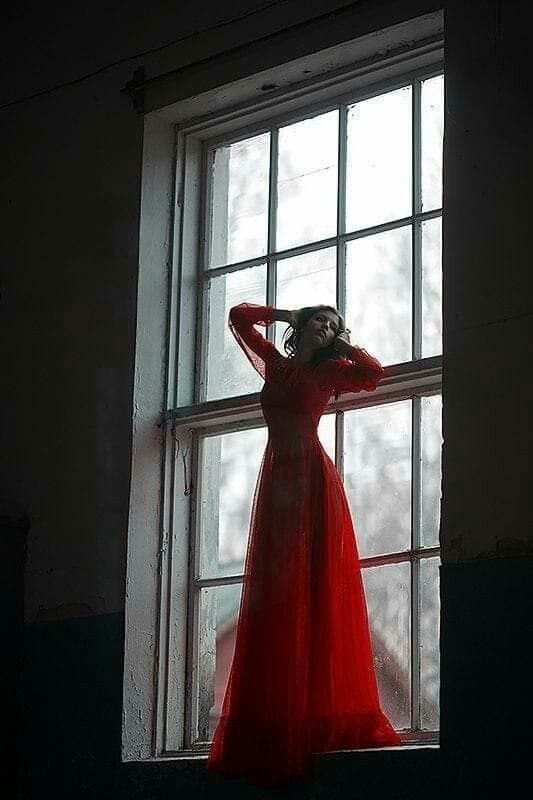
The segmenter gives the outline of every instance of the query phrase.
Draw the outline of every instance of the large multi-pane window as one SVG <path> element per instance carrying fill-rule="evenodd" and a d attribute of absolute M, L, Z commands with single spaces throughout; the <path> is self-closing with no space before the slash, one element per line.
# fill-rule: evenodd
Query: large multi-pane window
<path fill-rule="evenodd" d="M 289 112 L 274 112 L 259 124 L 233 128 L 203 142 L 199 239 L 203 244 L 197 264 L 197 334 L 194 352 L 195 380 L 193 402 L 175 412 L 176 429 L 191 426 L 192 474 L 184 478 L 191 505 L 186 671 L 187 692 L 178 711 L 186 719 L 184 741 L 189 748 L 207 746 L 217 722 L 234 648 L 252 497 L 267 435 L 256 396 L 262 383 L 228 331 L 228 309 L 242 301 L 293 308 L 319 303 L 336 304 L 345 316 L 354 343 L 363 346 L 385 365 L 397 365 L 375 391 L 332 398 L 318 433 L 342 475 L 353 515 L 361 559 L 382 704 L 396 727 L 410 740 L 436 737 L 439 720 L 439 546 L 441 422 L 441 244 L 443 111 L 444 77 L 439 66 L 355 91 L 350 96 L 330 97 Z M 285 326 L 277 322 L 267 333 L 279 348 Z"/>

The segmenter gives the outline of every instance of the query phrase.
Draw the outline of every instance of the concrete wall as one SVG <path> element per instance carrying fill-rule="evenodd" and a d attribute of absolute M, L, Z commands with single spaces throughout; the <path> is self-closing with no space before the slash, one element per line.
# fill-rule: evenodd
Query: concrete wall
<path fill-rule="evenodd" d="M 107 797 L 109 793 L 153 797 L 199 787 L 219 794 L 219 785 L 204 780 L 203 766 L 123 767 L 119 766 L 121 663 L 134 342 L 142 119 L 122 89 L 141 65 L 149 77 L 180 67 L 184 69 L 184 94 L 199 87 L 187 83 L 187 66 L 272 35 L 269 51 L 281 60 L 293 57 L 288 41 L 275 35 L 293 25 L 309 23 L 309 37 L 318 43 L 351 5 L 352 25 L 380 27 L 438 7 L 438 3 L 384 0 L 350 3 L 327 0 L 213 3 L 200 0 L 193 4 L 166 3 L 18 4 L 6 21 L 0 78 L 2 167 L 2 362 L 5 371 L 0 512 L 8 520 L 29 520 L 28 553 L 25 580 L 27 636 L 25 772 L 27 795 Z M 519 743 L 527 739 L 528 664 L 531 657 L 531 511 L 529 485 L 532 297 L 529 240 L 533 161 L 533 123 L 528 36 L 533 19 L 527 1 L 446 3 L 446 112 L 444 254 L 444 360 L 442 570 L 442 745 L 440 757 L 427 751 L 379 771 L 382 762 L 338 760 L 322 787 L 322 793 L 348 791 L 358 798 L 357 774 L 373 781 L 374 796 L 415 797 L 407 788 L 418 774 L 416 796 L 436 795 L 439 785 L 469 798 L 481 785 L 486 797 L 503 772 L 515 781 L 523 758 Z M 521 705 L 522 715 L 510 713 L 509 698 Z"/>
<path fill-rule="evenodd" d="M 444 225 L 444 336 L 446 399 L 444 414 L 444 492 L 442 534 L 443 561 L 533 555 L 532 525 L 533 521 L 530 486 L 532 435 L 527 398 L 532 382 L 530 366 L 533 304 L 531 289 L 531 224 L 533 160 L 533 104 L 528 47 L 531 13 L 526 2 L 450 4 L 446 19 L 446 62 L 447 82 L 445 190 L 447 197 Z"/>
<path fill-rule="evenodd" d="M 527 2 L 447 3 L 446 14 L 445 213 L 443 227 L 443 290 L 444 318 L 442 544 L 441 592 L 442 608 L 441 647 L 441 774 L 451 789 L 462 796 L 495 796 L 502 788 L 511 793 L 527 763 L 530 716 L 531 614 L 533 610 L 531 470 L 532 433 L 530 415 L 533 302 L 530 252 L 533 163 L 533 106 L 530 88 L 529 34 L 533 17 Z"/>

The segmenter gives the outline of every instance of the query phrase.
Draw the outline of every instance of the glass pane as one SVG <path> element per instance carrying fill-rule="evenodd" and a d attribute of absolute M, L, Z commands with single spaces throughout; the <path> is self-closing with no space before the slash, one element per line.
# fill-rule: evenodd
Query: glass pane
<path fill-rule="evenodd" d="M 347 232 L 375 225 L 410 215 L 412 207 L 411 102 L 411 87 L 409 86 L 356 103 L 348 108 L 347 141 L 346 228 Z"/>
<path fill-rule="evenodd" d="M 410 638 L 411 634 L 410 609 L 410 567 L 409 562 L 362 569 L 372 638 L 375 666 L 382 706 L 394 727 L 398 729 L 409 728 L 411 723 L 410 712 L 411 684 L 410 675 Z"/>
<path fill-rule="evenodd" d="M 422 231 L 422 357 L 442 354 L 442 218 L 439 217 L 423 222 L 421 227 Z"/>
<path fill-rule="evenodd" d="M 200 590 L 198 640 L 199 644 L 198 657 L 198 725 L 197 738 L 201 741 L 208 741 L 212 739 L 221 711 L 222 703 L 234 653 L 237 622 L 239 613 L 241 593 L 241 583 L 226 586 L 206 587 Z"/>
<path fill-rule="evenodd" d="M 420 615 L 420 671 L 421 693 L 421 728 L 435 730 L 439 728 L 439 699 L 440 665 L 439 645 L 440 625 L 439 568 L 440 558 L 422 559 L 420 566 Z"/>
<path fill-rule="evenodd" d="M 357 543 L 361 557 L 402 551 L 410 548 L 411 536 L 411 400 L 402 401 L 345 412 L 345 437 L 344 468 L 346 490 L 354 518 Z"/>
<path fill-rule="evenodd" d="M 210 279 L 208 297 L 208 341 L 206 365 L 206 399 L 214 399 L 260 391 L 263 382 L 235 340 L 228 326 L 228 315 L 231 307 L 241 302 L 264 304 L 266 296 L 266 265 L 260 265 Z"/>
<path fill-rule="evenodd" d="M 210 217 L 210 251 L 209 266 L 214 267 L 258 257 L 266 253 L 267 243 L 270 146 L 270 133 L 263 134 L 215 150 L 212 171 L 212 184 Z"/>
<path fill-rule="evenodd" d="M 364 347 L 384 364 L 398 363 L 411 360 L 412 354 L 412 342 L 411 321 L 412 317 L 411 260 L 411 227 L 407 226 L 351 241 L 346 246 L 346 322 L 351 331 L 351 342 Z"/>
<path fill-rule="evenodd" d="M 444 76 L 440 75 L 422 82 L 421 89 L 421 117 L 422 129 L 421 133 L 422 151 L 422 210 L 426 211 L 435 208 L 440 208 L 442 204 L 442 162 L 444 115 Z"/>
<path fill-rule="evenodd" d="M 435 546 L 439 543 L 441 484 L 441 459 L 442 437 L 441 433 L 442 399 L 441 395 L 422 397 L 421 408 L 421 543 L 423 547 Z"/>
<path fill-rule="evenodd" d="M 322 415 L 318 427 L 318 436 L 326 452 L 334 463 L 335 461 L 335 446 L 336 436 L 335 425 L 336 417 L 335 413 L 330 413 Z"/>
<path fill-rule="evenodd" d="M 337 233 L 337 171 L 338 149 L 338 110 L 280 128 L 279 135 L 278 193 L 276 249 L 280 250 L 330 237 Z"/>
<path fill-rule="evenodd" d="M 207 437 L 203 441 L 203 455 L 201 467 L 200 524 L 201 539 L 200 544 L 200 577 L 212 577 L 243 574 L 252 501 L 267 437 L 266 427 Z"/>
<path fill-rule="evenodd" d="M 277 267 L 277 280 L 276 305 L 283 309 L 295 309 L 310 305 L 322 304 L 336 305 L 336 248 L 332 247 L 290 258 L 279 260 Z M 276 326 L 276 343 L 280 350 L 284 352 L 281 342 L 285 327 Z"/>

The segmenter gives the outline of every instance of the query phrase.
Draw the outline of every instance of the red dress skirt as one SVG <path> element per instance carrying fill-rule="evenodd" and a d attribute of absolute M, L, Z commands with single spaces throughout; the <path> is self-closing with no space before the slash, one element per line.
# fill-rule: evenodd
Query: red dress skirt
<path fill-rule="evenodd" d="M 272 324 L 273 307 L 241 304 L 230 311 L 230 327 L 242 349 L 265 380 L 260 399 L 269 434 L 254 495 L 234 655 L 219 719 L 206 763 L 209 770 L 239 776 L 257 785 L 270 786 L 304 776 L 312 753 L 348 748 L 395 745 L 401 741 L 380 707 L 362 578 L 352 518 L 340 475 L 318 439 L 317 426 L 331 394 L 342 391 L 374 390 L 385 369 L 363 348 L 353 347 L 351 357 L 328 360 L 316 366 L 296 364 L 282 354 L 254 326 Z"/>

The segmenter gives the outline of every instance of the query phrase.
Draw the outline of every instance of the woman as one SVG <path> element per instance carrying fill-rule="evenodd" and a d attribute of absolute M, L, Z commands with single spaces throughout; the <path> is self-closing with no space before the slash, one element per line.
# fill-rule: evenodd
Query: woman
<path fill-rule="evenodd" d="M 398 744 L 400 739 L 381 710 L 375 676 L 364 593 L 352 519 L 340 475 L 318 439 L 317 425 L 331 395 L 344 391 L 373 391 L 386 370 L 363 348 L 351 345 L 341 314 L 332 306 L 320 305 L 291 311 L 244 303 L 230 309 L 230 326 L 235 338 L 265 382 L 260 397 L 269 435 L 254 495 L 234 656 L 219 720 L 206 764 L 212 770 L 243 777 L 255 784 L 269 786 L 305 775 L 312 753 L 345 748 Z M 268 326 L 275 321 L 287 322 L 285 357 L 254 326 Z"/>

